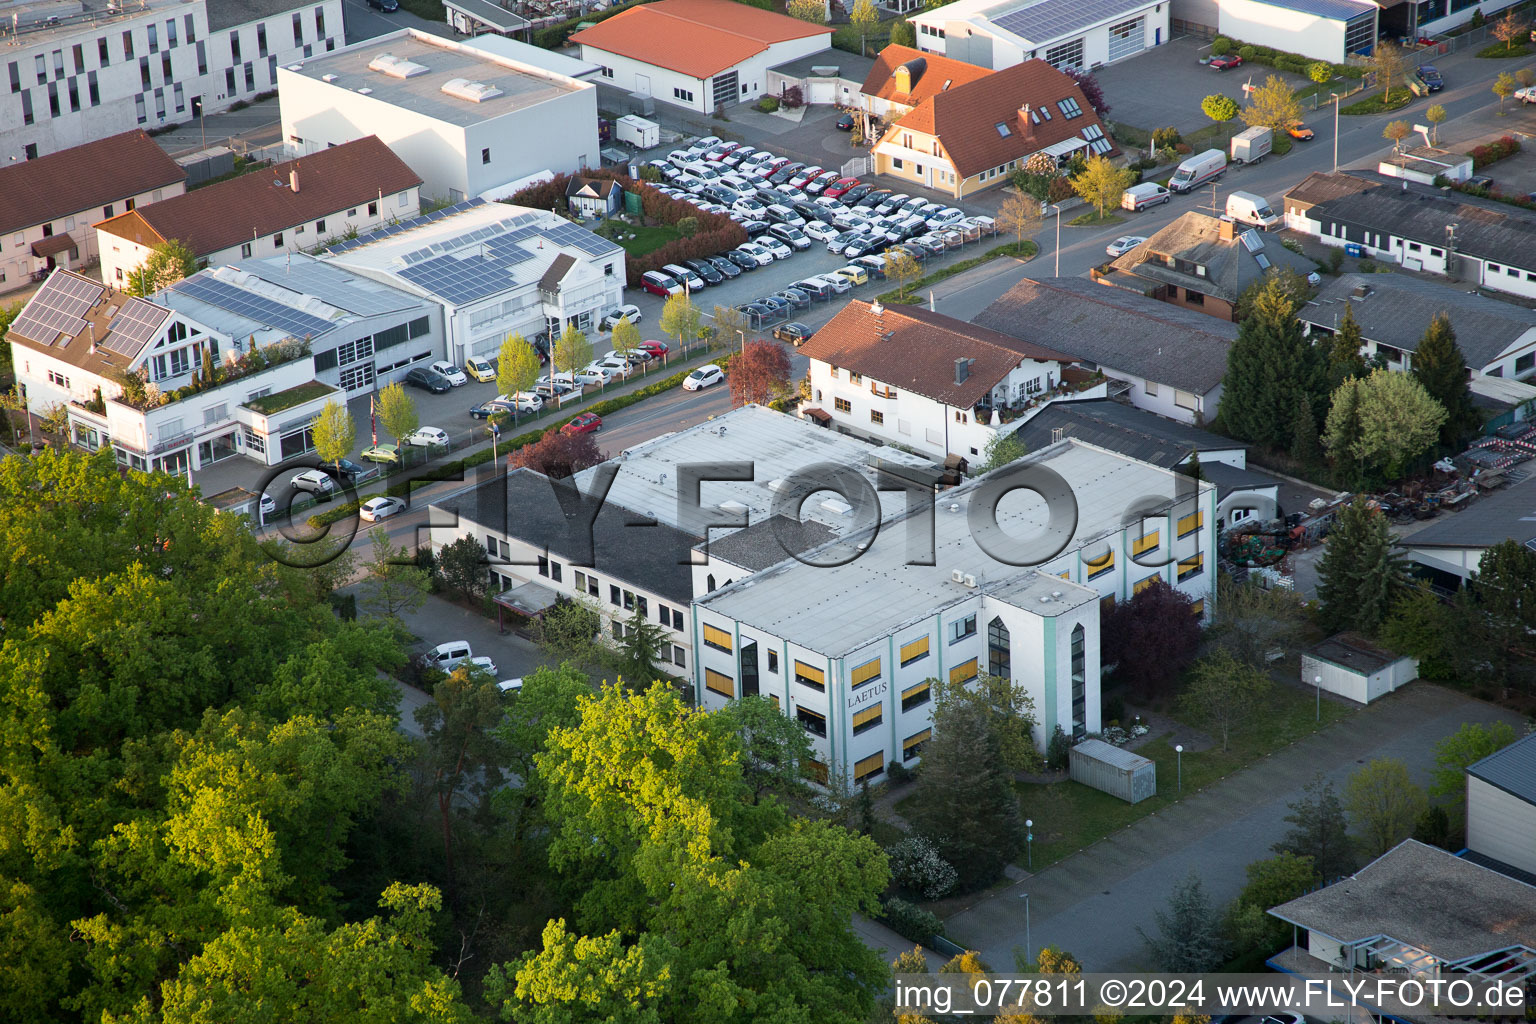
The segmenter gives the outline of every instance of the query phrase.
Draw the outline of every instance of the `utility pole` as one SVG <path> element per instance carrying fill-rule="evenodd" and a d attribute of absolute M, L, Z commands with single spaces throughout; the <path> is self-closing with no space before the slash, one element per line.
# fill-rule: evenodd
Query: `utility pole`
<path fill-rule="evenodd" d="M 1339 170 L 1338 148 L 1339 144 L 1339 132 L 1340 94 L 1336 93 L 1330 93 L 1334 101 L 1335 111 L 1335 132 L 1333 144 L 1333 173 L 1337 174 Z"/>

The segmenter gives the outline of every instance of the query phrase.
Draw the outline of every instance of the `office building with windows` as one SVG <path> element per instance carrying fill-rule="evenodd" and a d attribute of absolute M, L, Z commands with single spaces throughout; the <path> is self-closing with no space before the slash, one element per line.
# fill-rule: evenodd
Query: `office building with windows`
<path fill-rule="evenodd" d="M 367 137 L 306 157 L 216 183 L 156 203 L 141 205 L 96 225 L 103 279 L 115 287 L 125 287 L 157 245 L 174 240 L 184 243 L 204 266 L 220 266 L 245 259 L 313 252 L 347 236 L 415 218 L 419 212 L 420 178 L 377 138 Z"/>
<path fill-rule="evenodd" d="M 136 0 L 132 3 L 105 2 L 9 3 L 0 8 L 0 23 L 8 28 L 10 45 L 0 60 L 0 94 L 9 97 L 0 109 L 0 136 L 6 140 L 6 155 L 17 160 L 31 159 L 111 136 L 133 127 L 151 128 L 184 123 L 276 88 L 278 67 L 335 49 L 343 38 L 342 0 Z"/>
<path fill-rule="evenodd" d="M 475 199 L 332 246 L 323 257 L 342 268 L 442 304 L 448 360 L 460 365 L 468 356 L 494 357 L 509 334 L 518 333 L 531 340 L 542 334 L 555 338 L 570 324 L 592 336 L 603 313 L 622 303 L 625 279 L 624 252 L 620 246 L 551 212 Z"/>

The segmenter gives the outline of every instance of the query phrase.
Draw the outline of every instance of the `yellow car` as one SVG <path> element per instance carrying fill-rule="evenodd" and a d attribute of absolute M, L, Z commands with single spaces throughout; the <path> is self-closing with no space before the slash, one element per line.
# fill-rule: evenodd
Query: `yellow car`
<path fill-rule="evenodd" d="M 377 463 L 398 463 L 400 458 L 398 446 L 393 444 L 382 444 L 373 446 L 361 452 L 359 458 Z"/>
<path fill-rule="evenodd" d="M 867 270 L 855 265 L 849 265 L 838 269 L 832 272 L 847 280 L 851 285 L 863 285 L 868 283 L 869 277 Z"/>
<path fill-rule="evenodd" d="M 463 367 L 468 375 L 481 382 L 496 382 L 496 369 L 490 360 L 479 357 L 468 357 L 465 362 Z"/>

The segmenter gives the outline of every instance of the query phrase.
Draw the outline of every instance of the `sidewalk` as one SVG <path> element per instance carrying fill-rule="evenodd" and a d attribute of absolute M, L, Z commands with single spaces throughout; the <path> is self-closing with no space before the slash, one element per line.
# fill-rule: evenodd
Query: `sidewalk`
<path fill-rule="evenodd" d="M 1052 944 L 1076 954 L 1086 970 L 1127 970 L 1145 966 L 1145 949 L 1136 928 L 1155 931 L 1154 912 L 1163 909 L 1173 888 L 1192 871 L 1198 875 L 1213 906 L 1219 908 L 1236 896 L 1244 883 L 1247 864 L 1272 856 L 1271 848 L 1290 828 L 1282 819 L 1314 774 L 1320 771 L 1340 789 L 1361 765 L 1375 758 L 1392 757 L 1404 760 L 1416 782 L 1424 784 L 1433 765 L 1433 745 L 1468 722 L 1506 721 L 1519 727 L 1520 716 L 1431 684 L 1417 682 L 1325 730 L 1313 734 L 1157 814 L 1148 817 L 1017 884 L 985 895 L 980 902 L 946 921 L 946 932 L 955 942 L 980 951 L 989 963 L 1011 963 L 1011 949 L 1025 941 L 1024 892 L 1030 893 L 1032 942 L 1038 947 Z"/>

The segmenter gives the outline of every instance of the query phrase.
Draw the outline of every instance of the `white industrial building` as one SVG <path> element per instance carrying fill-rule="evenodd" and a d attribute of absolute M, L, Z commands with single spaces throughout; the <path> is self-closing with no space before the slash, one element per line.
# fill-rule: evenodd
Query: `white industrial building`
<path fill-rule="evenodd" d="M 571 325 L 592 336 L 603 314 L 622 303 L 626 278 L 623 248 L 551 212 L 474 199 L 331 247 L 325 258 L 342 268 L 437 302 L 442 306 L 447 359 L 459 365 L 469 356 L 494 357 L 505 339 L 516 332 L 531 341 L 541 334 L 553 339 Z"/>
<path fill-rule="evenodd" d="M 575 33 L 570 40 L 580 46 L 582 59 L 601 66 L 600 82 L 626 92 L 707 114 L 736 102 L 753 103 L 767 92 L 768 70 L 829 49 L 832 28 L 727 0 L 663 0 L 634 8 Z"/>
<path fill-rule="evenodd" d="M 1478 571 L 1484 552 L 1507 539 L 1528 546 L 1536 545 L 1536 480 L 1527 478 L 1481 497 L 1453 515 L 1441 516 L 1423 529 L 1409 534 L 1403 541 L 1403 553 L 1419 574 L 1446 590 L 1457 590 Z M 1527 447 L 1513 457 L 1521 460 L 1533 454 Z"/>
<path fill-rule="evenodd" d="M 1529 881 L 1536 880 L 1536 732 L 1467 767 L 1467 845 L 1469 858 Z"/>
<path fill-rule="evenodd" d="M 1169 40 L 1169 4 L 1163 0 L 960 0 L 911 15 L 918 49 L 989 68 L 1002 69 L 1033 59 L 1042 59 L 1060 70 L 1087 70 L 1127 58 Z"/>
<path fill-rule="evenodd" d="M 1367 0 L 1219 0 L 1219 30 L 1222 35 L 1249 43 L 1263 44 L 1318 60 L 1341 64 L 1349 54 L 1370 54 L 1377 39 L 1379 6 Z"/>
<path fill-rule="evenodd" d="M 278 67 L 335 49 L 343 38 L 342 0 L 137 0 L 131 3 L 66 0 L 32 3 L 15 1 L 0 7 L 0 19 L 13 32 L 3 62 L 10 89 L 0 121 L 5 154 L 13 159 L 29 159 L 120 133 L 135 126 L 147 128 L 183 123 L 276 88 Z"/>
<path fill-rule="evenodd" d="M 1363 636 L 1345 633 L 1334 636 L 1302 652 L 1299 681 L 1359 703 L 1365 704 L 1393 692 L 1417 678 L 1419 665 L 1415 659 L 1396 655 L 1373 644 Z"/>
<path fill-rule="evenodd" d="M 290 150 L 304 155 L 370 135 L 377 136 L 421 176 L 426 195 L 455 203 L 474 197 L 505 198 L 495 190 L 540 172 L 574 172 L 600 163 L 596 87 L 581 76 L 597 71 L 582 62 L 494 35 L 458 41 L 411 29 L 358 43 L 334 54 L 278 69 L 283 135 Z"/>

